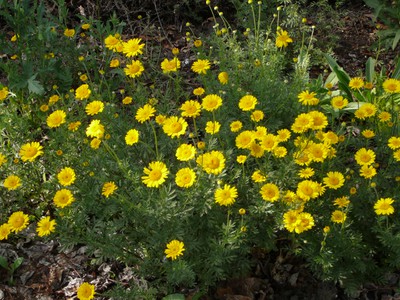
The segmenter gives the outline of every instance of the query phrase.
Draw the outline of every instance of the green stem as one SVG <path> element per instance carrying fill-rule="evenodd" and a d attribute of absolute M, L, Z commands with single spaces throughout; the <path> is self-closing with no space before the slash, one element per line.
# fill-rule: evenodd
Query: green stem
<path fill-rule="evenodd" d="M 193 123 L 194 127 L 195 135 L 197 142 L 199 140 L 198 137 L 198 133 L 196 121 L 194 116 L 193 118 Z"/>
<path fill-rule="evenodd" d="M 152 129 L 153 135 L 154 135 L 155 147 L 156 157 L 158 161 L 160 159 L 158 149 L 158 142 L 157 135 L 153 124 L 150 120 L 150 125 Z"/>
<path fill-rule="evenodd" d="M 227 221 L 226 225 L 227 223 L 226 230 L 226 237 L 230 236 L 229 235 L 229 228 L 230 214 L 230 209 L 228 209 L 227 216 Z"/>
<path fill-rule="evenodd" d="M 258 47 L 258 36 L 259 38 L 257 27 L 255 13 L 253 3 L 251 3 L 251 7 L 253 19 L 253 25 L 255 33 L 256 45 L 256 51 Z"/>
<path fill-rule="evenodd" d="M 258 50 L 258 48 L 260 33 L 261 17 L 261 4 L 258 4 L 258 14 L 257 27 L 256 31 L 257 29 L 256 35 L 257 33 L 256 46 Z"/>

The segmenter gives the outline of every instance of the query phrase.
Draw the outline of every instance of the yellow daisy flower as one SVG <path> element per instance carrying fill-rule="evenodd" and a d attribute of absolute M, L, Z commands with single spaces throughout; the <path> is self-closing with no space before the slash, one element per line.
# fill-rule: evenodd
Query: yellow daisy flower
<path fill-rule="evenodd" d="M 211 65 L 209 61 L 210 60 L 204 59 L 199 59 L 193 63 L 191 67 L 191 70 L 196 73 L 201 74 L 206 74 L 208 69 L 210 69 Z"/>
<path fill-rule="evenodd" d="M 137 143 L 139 140 L 139 131 L 135 129 L 131 129 L 126 133 L 125 138 L 125 140 L 126 144 L 130 146 Z"/>
<path fill-rule="evenodd" d="M 73 195 L 71 191 L 67 189 L 61 189 L 55 193 L 55 195 L 53 199 L 54 204 L 58 207 L 63 208 L 72 204 L 75 200 Z"/>
<path fill-rule="evenodd" d="M 226 72 L 220 72 L 218 75 L 218 79 L 220 83 L 224 85 L 228 83 L 229 77 L 228 73 Z"/>
<path fill-rule="evenodd" d="M 331 219 L 332 222 L 340 224 L 345 222 L 346 218 L 347 218 L 346 213 L 343 212 L 338 210 L 336 210 L 332 212 Z"/>
<path fill-rule="evenodd" d="M 219 96 L 215 94 L 211 94 L 206 96 L 202 99 L 202 108 L 210 112 L 215 110 L 219 108 L 222 104 L 222 98 Z"/>
<path fill-rule="evenodd" d="M 76 178 L 75 172 L 72 168 L 68 167 L 64 167 L 57 175 L 57 178 L 60 184 L 64 186 L 68 186 L 74 183 L 74 182 Z"/>
<path fill-rule="evenodd" d="M 181 114 L 182 117 L 190 117 L 194 118 L 199 116 L 201 111 L 201 105 L 198 101 L 192 100 L 187 100 L 181 105 L 180 110 L 182 111 Z"/>
<path fill-rule="evenodd" d="M 314 219 L 311 214 L 304 212 L 303 212 L 298 215 L 297 220 L 298 220 L 296 224 L 295 231 L 297 234 L 301 233 L 310 229 L 315 225 L 314 220 Z"/>
<path fill-rule="evenodd" d="M 347 207 L 350 203 L 349 197 L 345 196 L 337 198 L 334 201 L 334 205 L 338 206 L 339 208 L 343 208 Z"/>
<path fill-rule="evenodd" d="M 77 298 L 80 300 L 89 300 L 94 299 L 95 293 L 95 289 L 94 285 L 85 282 L 81 284 L 77 290 Z"/>
<path fill-rule="evenodd" d="M 176 156 L 178 160 L 183 161 L 187 161 L 194 158 L 196 153 L 196 149 L 193 145 L 187 144 L 182 144 L 177 148 L 176 152 Z"/>
<path fill-rule="evenodd" d="M 100 120 L 92 120 L 86 130 L 86 134 L 89 138 L 90 137 L 101 139 L 103 136 L 105 131 L 104 127 L 100 122 Z"/>
<path fill-rule="evenodd" d="M 304 180 L 300 182 L 299 181 L 297 188 L 296 193 L 298 197 L 304 201 L 307 201 L 311 199 L 317 198 L 319 195 L 319 188 L 318 183 L 310 180 Z"/>
<path fill-rule="evenodd" d="M 167 244 L 164 253 L 165 253 L 167 258 L 172 258 L 170 259 L 174 260 L 179 256 L 183 255 L 184 250 L 185 252 L 184 243 L 182 242 L 177 240 L 173 240 Z"/>
<path fill-rule="evenodd" d="M 286 229 L 290 232 L 294 232 L 300 220 L 299 219 L 299 212 L 295 210 L 290 210 L 283 214 L 283 223 Z"/>
<path fill-rule="evenodd" d="M 222 188 L 218 188 L 215 192 L 214 196 L 215 200 L 215 202 L 222 206 L 229 206 L 233 204 L 238 196 L 237 188 L 236 187 L 225 184 Z"/>
<path fill-rule="evenodd" d="M 122 52 L 128 57 L 134 57 L 140 54 L 143 54 L 143 49 L 145 45 L 146 44 L 141 44 L 141 39 L 139 38 L 133 38 L 135 39 L 131 39 L 126 42 L 123 42 L 123 48 Z"/>
<path fill-rule="evenodd" d="M 122 45 L 122 43 L 120 39 L 115 35 L 111 35 L 111 34 L 106 37 L 104 42 L 105 42 L 106 49 L 107 48 L 113 51 L 117 51 L 120 45 Z"/>
<path fill-rule="evenodd" d="M 278 48 L 284 48 L 288 46 L 288 44 L 293 42 L 293 39 L 289 36 L 287 31 L 281 30 L 277 32 L 277 35 L 275 43 Z"/>
<path fill-rule="evenodd" d="M 298 100 L 301 104 L 309 106 L 316 105 L 319 103 L 319 99 L 315 96 L 318 95 L 314 92 L 310 92 L 307 90 L 304 91 L 302 91 L 298 96 Z"/>
<path fill-rule="evenodd" d="M 345 108 L 348 104 L 348 100 L 342 96 L 336 96 L 331 99 L 331 104 L 333 108 L 337 109 L 341 109 Z"/>
<path fill-rule="evenodd" d="M 211 135 L 218 133 L 220 129 L 221 125 L 219 122 L 207 121 L 205 129 L 206 133 L 213 134 Z"/>
<path fill-rule="evenodd" d="M 3 223 L 5 224 L 0 225 L 0 241 L 2 240 L 6 240 L 11 232 L 11 226 L 7 223 Z"/>
<path fill-rule="evenodd" d="M 264 119 L 264 112 L 260 110 L 256 110 L 251 113 L 251 120 L 255 122 L 259 122 Z"/>
<path fill-rule="evenodd" d="M 175 56 L 173 59 L 169 60 L 166 57 L 161 63 L 161 68 L 163 71 L 163 73 L 167 73 L 174 72 L 179 71 L 177 70 L 181 67 L 181 63 Z"/>
<path fill-rule="evenodd" d="M 134 78 L 138 77 L 143 73 L 144 69 L 144 67 L 142 63 L 138 60 L 132 60 L 130 64 L 127 64 L 125 68 L 124 69 L 124 73 L 128 76 L 132 78 Z"/>
<path fill-rule="evenodd" d="M 363 178 L 369 179 L 373 177 L 377 174 L 376 170 L 373 166 L 363 165 L 362 166 L 360 170 L 360 176 L 365 177 Z"/>
<path fill-rule="evenodd" d="M 145 167 L 143 171 L 145 175 L 143 176 L 142 177 L 142 182 L 148 187 L 155 188 L 159 187 L 162 183 L 164 183 L 169 173 L 169 172 L 166 166 L 163 162 L 158 161 L 154 161 L 154 162 L 149 163 L 148 167 Z"/>
<path fill-rule="evenodd" d="M 376 156 L 373 150 L 362 148 L 355 153 L 355 159 L 358 164 L 362 166 L 363 165 L 370 165 L 375 162 L 375 158 Z"/>
<path fill-rule="evenodd" d="M 36 232 L 37 232 L 39 237 L 41 237 L 49 235 L 56 230 L 55 229 L 56 222 L 55 220 L 51 220 L 49 216 L 46 217 L 43 217 L 37 224 Z"/>
<path fill-rule="evenodd" d="M 139 108 L 136 113 L 135 119 L 139 122 L 142 123 L 148 120 L 155 115 L 156 109 L 152 106 L 149 104 L 145 104 L 144 106 Z"/>
<path fill-rule="evenodd" d="M 374 205 L 374 209 L 376 214 L 379 215 L 389 215 L 394 213 L 394 208 L 392 205 L 394 201 L 392 198 L 380 198 Z"/>
<path fill-rule="evenodd" d="M 343 174 L 339 172 L 329 172 L 325 175 L 327 176 L 323 178 L 323 181 L 326 186 L 331 189 L 335 189 L 335 190 L 343 186 L 345 181 Z"/>
<path fill-rule="evenodd" d="M 89 98 L 91 91 L 88 84 L 83 84 L 75 90 L 75 98 L 81 100 L 83 100 Z"/>
<path fill-rule="evenodd" d="M 390 79 L 387 79 L 383 82 L 382 87 L 384 88 L 385 92 L 390 93 L 400 93 L 400 80 L 392 78 L 388 78 Z"/>
<path fill-rule="evenodd" d="M 354 77 L 356 78 L 351 78 L 349 82 L 349 87 L 354 90 L 358 90 L 362 88 L 364 85 L 364 80 L 360 77 Z"/>
<path fill-rule="evenodd" d="M 258 102 L 257 98 L 251 95 L 245 95 L 239 100 L 239 104 L 238 105 L 240 109 L 244 111 L 248 111 L 253 110 Z"/>
<path fill-rule="evenodd" d="M 75 30 L 73 29 L 66 28 L 64 31 L 64 36 L 71 38 L 74 37 L 75 33 Z"/>
<path fill-rule="evenodd" d="M 194 183 L 196 179 L 196 175 L 194 171 L 192 169 L 188 168 L 183 168 L 177 171 L 175 178 L 176 185 L 183 188 L 187 188 L 191 187 Z"/>
<path fill-rule="evenodd" d="M 102 195 L 106 197 L 107 198 L 115 192 L 118 188 L 115 182 L 111 181 L 103 184 L 102 189 Z"/>
<path fill-rule="evenodd" d="M 20 158 L 21 156 L 22 161 L 34 161 L 38 156 L 43 154 L 43 150 L 42 152 L 43 147 L 37 142 L 30 142 L 32 143 L 27 143 L 21 146 L 21 148 L 19 152 Z"/>
<path fill-rule="evenodd" d="M 51 128 L 55 128 L 60 126 L 61 124 L 65 123 L 66 119 L 66 113 L 62 110 L 56 110 L 48 116 L 46 121 L 48 126 Z"/>
<path fill-rule="evenodd" d="M 9 218 L 7 223 L 10 227 L 11 232 L 17 233 L 21 231 L 27 227 L 29 223 L 29 216 L 21 211 L 16 211 L 18 212 L 14 212 Z"/>
<path fill-rule="evenodd" d="M 278 200 L 280 195 L 280 192 L 278 186 L 272 183 L 265 183 L 261 188 L 260 193 L 263 199 L 270 202 L 274 202 Z"/>
<path fill-rule="evenodd" d="M 2 87 L 4 88 L 0 89 L 0 101 L 2 101 L 6 99 L 9 93 L 8 88 L 9 87 Z"/>
<path fill-rule="evenodd" d="M 3 183 L 3 186 L 9 190 L 14 190 L 21 186 L 21 180 L 18 176 L 14 175 L 10 175 L 6 178 L 5 179 Z"/>
<path fill-rule="evenodd" d="M 241 129 L 243 125 L 241 121 L 236 120 L 236 121 L 231 122 L 230 127 L 231 132 L 237 132 Z"/>
<path fill-rule="evenodd" d="M 173 116 L 168 118 L 163 122 L 163 128 L 162 126 L 164 133 L 165 133 L 172 138 L 178 137 L 184 134 L 185 134 L 188 124 L 184 119 L 180 117 Z"/>
<path fill-rule="evenodd" d="M 200 87 L 199 87 L 195 89 L 194 88 L 193 93 L 194 95 L 199 96 L 203 95 L 205 92 L 204 88 Z"/>
<path fill-rule="evenodd" d="M 242 132 L 235 138 L 235 143 L 237 148 L 242 149 L 246 149 L 250 147 L 255 138 L 254 139 L 254 134 L 252 131 L 246 130 Z"/>
<path fill-rule="evenodd" d="M 95 115 L 103 111 L 104 107 L 104 103 L 100 101 L 96 100 L 91 102 L 86 105 L 85 110 L 87 115 Z"/>
<path fill-rule="evenodd" d="M 393 150 L 395 150 L 399 148 L 400 148 L 400 137 L 394 136 L 393 136 L 389 138 L 388 143 L 388 147 Z"/>
<path fill-rule="evenodd" d="M 198 164 L 204 169 L 206 173 L 211 174 L 217 175 L 221 173 L 225 167 L 225 158 L 222 152 L 221 151 L 217 151 L 213 151 L 204 153 L 204 154 L 198 156 L 196 160 L 197 164 Z"/>

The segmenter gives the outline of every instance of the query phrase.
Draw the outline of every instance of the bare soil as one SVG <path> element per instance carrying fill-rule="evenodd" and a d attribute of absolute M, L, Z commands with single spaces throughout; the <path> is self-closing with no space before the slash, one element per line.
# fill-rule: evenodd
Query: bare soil
<path fill-rule="evenodd" d="M 62 251 L 60 245 L 55 241 L 43 242 L 33 239 L 33 235 L 28 234 L 18 241 L 0 242 L 0 255 L 6 257 L 11 263 L 19 257 L 23 257 L 22 265 L 13 274 L 13 282 L 11 283 L 11 273 L 4 269 L 0 269 L 0 300 L 28 300 L 73 299 L 76 295 L 76 289 L 84 280 L 96 285 L 96 290 L 102 292 L 113 287 L 117 281 L 128 287 L 132 284 L 140 284 L 130 270 L 114 262 L 104 263 L 99 266 L 91 265 L 91 258 L 85 254 L 85 247 L 77 247 L 71 251 Z M 201 299 L 208 300 L 249 300 L 253 299 L 264 300 L 268 299 L 293 300 L 328 300 L 333 299 L 400 300 L 400 295 L 395 293 L 399 282 L 399 274 L 392 274 L 387 286 L 376 286 L 372 284 L 360 288 L 359 295 L 355 298 L 347 297 L 341 288 L 332 282 L 322 282 L 314 277 L 307 267 L 307 263 L 300 259 L 286 254 L 272 253 L 266 253 L 258 258 L 257 265 L 248 277 L 217 283 L 215 288 Z M 373 22 L 373 14 L 367 7 L 359 4 L 349 8 L 344 20 L 344 26 L 335 32 L 341 37 L 334 51 L 338 62 L 351 76 L 357 76 L 365 67 L 365 63 L 368 57 L 376 57 L 376 52 L 374 46 L 377 40 L 377 30 Z M 394 67 L 395 51 L 385 51 L 380 54 L 381 65 L 389 74 Z M 188 299 L 192 299 L 196 289 L 192 291 L 185 291 Z"/>

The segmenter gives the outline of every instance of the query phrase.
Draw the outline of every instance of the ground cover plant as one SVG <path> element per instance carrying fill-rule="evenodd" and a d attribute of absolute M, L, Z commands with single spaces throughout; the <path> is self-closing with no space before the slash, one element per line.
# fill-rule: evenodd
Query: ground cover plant
<path fill-rule="evenodd" d="M 267 23 L 263 21 L 262 3 L 248 0 L 245 4 L 251 17 L 249 28 L 237 30 L 225 19 L 223 10 L 209 1 L 205 3 L 214 19 L 213 33 L 207 37 L 196 36 L 187 23 L 186 47 L 165 50 L 146 31 L 127 36 L 117 18 L 104 23 L 80 15 L 78 24 L 68 24 L 66 7 L 60 0 L 57 15 L 48 14 L 43 3 L 25 1 L 2 4 L 11 30 L 1 35 L 3 80 L 0 92 L 1 137 L 0 240 L 15 242 L 27 232 L 35 232 L 38 239 L 57 239 L 66 248 L 84 244 L 96 263 L 111 259 L 127 265 L 145 284 L 132 283 L 129 290 L 118 287 L 111 291 L 96 290 L 91 282 L 84 282 L 77 290 L 78 299 L 90 299 L 96 296 L 143 298 L 152 299 L 174 293 L 185 287 L 199 287 L 198 298 L 219 280 L 245 275 L 252 270 L 254 251 L 284 250 L 305 258 L 314 274 L 324 280 L 337 282 L 352 293 L 367 281 L 384 282 L 385 276 L 400 267 L 399 230 L 400 135 L 399 131 L 400 65 L 390 74 L 375 71 L 376 60 L 369 59 L 358 77 L 351 78 L 330 55 L 325 56 L 333 72 L 326 78 L 309 79 L 308 71 L 315 27 L 293 13 L 289 24 L 286 19 L 288 5 L 273 7 Z M 18 26 L 23 22 L 37 25 L 32 27 Z"/>

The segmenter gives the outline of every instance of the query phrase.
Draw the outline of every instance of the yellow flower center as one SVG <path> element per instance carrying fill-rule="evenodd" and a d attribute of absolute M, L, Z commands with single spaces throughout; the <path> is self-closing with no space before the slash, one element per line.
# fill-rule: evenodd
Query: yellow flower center
<path fill-rule="evenodd" d="M 331 178 L 329 180 L 332 185 L 338 185 L 339 183 L 339 179 L 335 177 Z"/>
<path fill-rule="evenodd" d="M 266 196 L 269 196 L 267 197 L 271 198 L 275 196 L 275 191 L 271 189 L 270 189 L 265 192 Z"/>
<path fill-rule="evenodd" d="M 171 127 L 172 131 L 175 133 L 177 133 L 181 131 L 182 129 L 182 124 L 178 123 L 180 122 L 176 122 L 172 124 Z"/>
<path fill-rule="evenodd" d="M 13 223 L 13 227 L 17 228 L 22 226 L 24 222 L 24 218 L 22 217 L 18 217 L 14 219 L 12 223 Z"/>
<path fill-rule="evenodd" d="M 381 210 L 388 210 L 390 208 L 390 204 L 386 203 L 382 203 L 380 207 Z"/>
<path fill-rule="evenodd" d="M 61 197 L 60 195 L 59 202 L 63 204 L 68 203 L 69 197 L 66 195 L 62 195 Z"/>
<path fill-rule="evenodd" d="M 209 168 L 215 169 L 219 167 L 220 163 L 219 159 L 217 158 L 211 158 L 209 162 Z"/>
<path fill-rule="evenodd" d="M 362 162 L 369 162 L 371 158 L 370 155 L 366 154 L 365 154 L 361 156 L 360 159 Z"/>
<path fill-rule="evenodd" d="M 132 73 L 136 73 L 139 72 L 140 68 L 138 65 L 134 64 L 130 66 L 130 70 Z"/>
<path fill-rule="evenodd" d="M 149 177 L 152 181 L 156 181 L 160 179 L 162 176 L 162 172 L 159 170 L 152 170 L 149 175 Z"/>
<path fill-rule="evenodd" d="M 43 226 L 41 226 L 43 231 L 46 231 L 50 230 L 50 223 L 48 222 L 45 223 L 41 225 Z"/>
<path fill-rule="evenodd" d="M 306 186 L 302 188 L 302 193 L 304 193 L 304 194 L 309 196 L 313 194 L 313 189 L 311 187 L 307 186 Z"/>
<path fill-rule="evenodd" d="M 36 155 L 37 153 L 37 149 L 33 147 L 29 148 L 26 150 L 25 156 L 32 157 Z"/>

